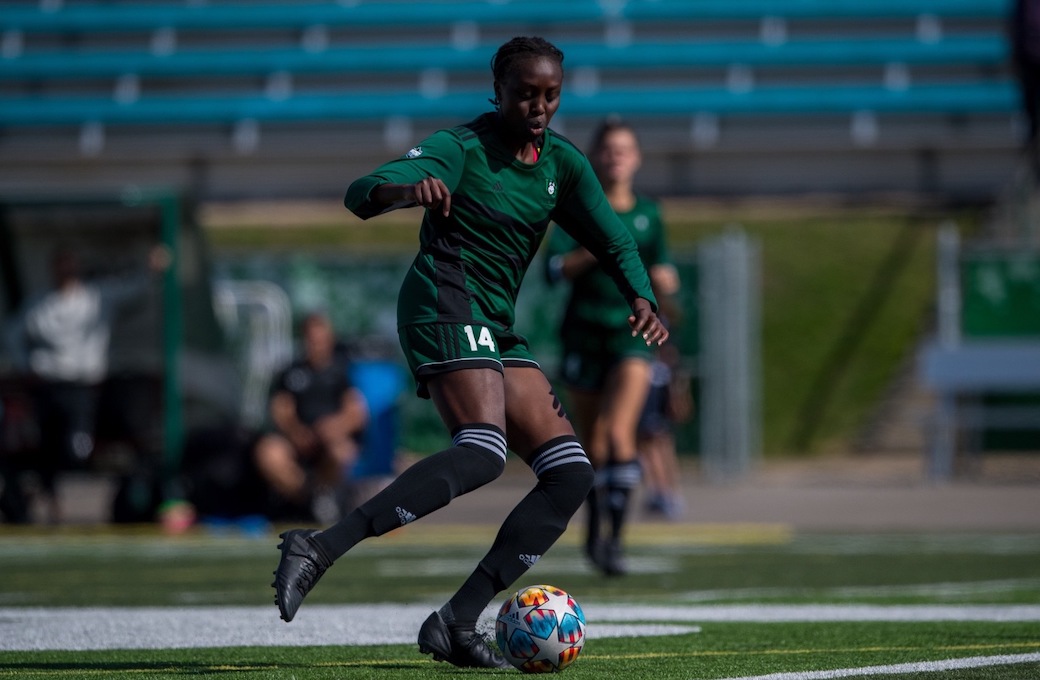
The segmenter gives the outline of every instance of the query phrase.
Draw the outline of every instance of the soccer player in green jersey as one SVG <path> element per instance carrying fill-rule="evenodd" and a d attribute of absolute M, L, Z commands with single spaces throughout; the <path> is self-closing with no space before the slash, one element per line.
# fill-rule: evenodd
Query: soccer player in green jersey
<path fill-rule="evenodd" d="M 436 132 L 403 155 L 350 184 L 344 204 L 363 219 L 409 205 L 424 207 L 419 251 L 401 287 L 398 305 L 399 338 L 421 396 L 431 398 L 452 437 L 452 446 L 415 463 L 384 490 L 325 531 L 298 529 L 282 533 L 281 558 L 275 574 L 276 603 L 284 620 L 291 621 L 308 592 L 332 563 L 365 538 L 381 535 L 441 508 L 454 498 L 494 480 L 503 472 L 508 447 L 529 465 L 538 479 L 533 489 L 508 515 L 489 551 L 451 599 L 424 621 L 418 635 L 419 651 L 461 667 L 510 667 L 476 632 L 477 619 L 490 602 L 538 560 L 563 533 L 571 516 L 581 506 L 593 481 L 592 467 L 545 375 L 514 328 L 514 303 L 523 277 L 551 221 L 560 224 L 599 258 L 626 302 L 625 314 L 631 333 L 647 345 L 664 343 L 669 333 L 656 316 L 656 301 L 633 240 L 612 210 L 585 156 L 548 126 L 561 101 L 563 52 L 541 38 L 517 37 L 502 45 L 492 59 L 495 110 L 457 127 Z"/>
<path fill-rule="evenodd" d="M 594 254 L 562 230 L 554 230 L 549 240 L 546 273 L 551 282 L 570 280 L 571 292 L 561 327 L 562 355 L 562 379 L 568 390 L 568 405 L 597 474 L 588 498 L 588 520 L 585 547 L 589 559 L 606 575 L 620 575 L 626 570 L 622 558 L 621 537 L 631 494 L 641 480 L 640 466 L 637 456 L 637 426 L 650 389 L 652 349 L 632 336 L 626 323 L 619 323 L 619 301 L 606 269 Z M 663 300 L 677 293 L 679 281 L 675 267 L 668 260 L 664 227 L 657 202 L 635 192 L 632 185 L 642 159 L 635 131 L 625 123 L 613 118 L 605 120 L 595 133 L 589 156 L 610 204 L 633 237 L 657 295 Z M 608 517 L 609 537 L 602 536 L 601 523 Z"/>

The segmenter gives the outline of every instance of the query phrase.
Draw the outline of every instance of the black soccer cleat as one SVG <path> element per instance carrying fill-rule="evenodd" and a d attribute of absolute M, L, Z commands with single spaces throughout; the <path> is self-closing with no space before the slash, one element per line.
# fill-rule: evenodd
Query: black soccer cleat
<path fill-rule="evenodd" d="M 594 568 L 602 574 L 609 577 L 620 576 L 627 574 L 627 567 L 625 563 L 622 546 L 617 538 L 609 540 L 600 540 L 594 543 L 587 544 L 585 549 L 586 555 Z"/>
<path fill-rule="evenodd" d="M 432 655 L 436 661 L 445 661 L 458 667 L 491 668 L 509 669 L 513 667 L 503 656 L 491 649 L 483 638 L 474 631 L 457 630 L 452 632 L 444 621 L 439 612 L 435 611 L 426 620 L 420 628 L 418 639 L 419 652 Z"/>
<path fill-rule="evenodd" d="M 626 574 L 628 570 L 625 562 L 621 545 L 618 539 L 614 539 L 606 543 L 603 553 L 602 561 L 602 569 L 605 575 L 610 576 L 622 576 Z"/>
<path fill-rule="evenodd" d="M 284 532 L 280 536 L 284 541 L 278 546 L 282 554 L 277 568 L 274 573 L 275 579 L 271 585 L 276 589 L 275 602 L 279 609 L 281 618 L 287 622 L 292 621 L 304 598 L 317 582 L 331 564 L 308 539 L 318 530 L 297 529 Z"/>
<path fill-rule="evenodd" d="M 585 545 L 584 551 L 587 558 L 593 567 L 601 572 L 605 570 L 605 554 L 606 542 L 602 540 L 589 538 Z"/>

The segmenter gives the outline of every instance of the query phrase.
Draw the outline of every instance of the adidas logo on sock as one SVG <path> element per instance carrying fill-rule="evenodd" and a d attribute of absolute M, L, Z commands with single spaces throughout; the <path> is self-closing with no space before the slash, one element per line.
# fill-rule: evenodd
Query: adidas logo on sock
<path fill-rule="evenodd" d="M 541 555 L 524 554 L 520 554 L 519 557 L 520 561 L 524 563 L 528 568 L 533 567 L 536 562 L 540 559 Z"/>
<path fill-rule="evenodd" d="M 399 506 L 395 508 L 399 518 L 402 526 L 414 521 L 417 519 L 416 515 L 403 508 Z"/>

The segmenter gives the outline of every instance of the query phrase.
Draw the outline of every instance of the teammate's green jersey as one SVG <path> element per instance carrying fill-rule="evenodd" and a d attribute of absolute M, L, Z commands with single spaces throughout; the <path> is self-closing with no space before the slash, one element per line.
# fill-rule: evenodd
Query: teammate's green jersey
<path fill-rule="evenodd" d="M 579 323 L 584 327 L 591 326 L 628 330 L 626 319 L 629 310 L 616 293 L 616 288 L 603 268 L 597 265 L 585 271 L 571 282 L 571 292 L 565 316 L 565 323 Z M 658 204 L 645 196 L 637 195 L 635 203 L 631 210 L 617 215 L 636 242 L 640 258 L 647 269 L 655 265 L 669 262 L 669 255 L 666 248 L 665 231 Z M 553 229 L 547 244 L 547 266 L 555 256 L 562 256 L 578 247 L 577 242 L 561 229 Z"/>
<path fill-rule="evenodd" d="M 519 160 L 504 146 L 497 131 L 497 113 L 488 113 L 467 124 L 435 132 L 405 154 L 352 183 L 345 197 L 345 205 L 362 219 L 386 210 L 370 201 L 371 191 L 383 183 L 414 183 L 430 176 L 441 179 L 451 193 L 451 212 L 446 218 L 437 210 L 426 210 L 420 232 L 420 250 L 402 284 L 398 301 L 398 326 L 435 322 L 484 323 L 503 330 L 513 328 L 516 297 L 524 275 L 551 222 L 556 222 L 597 256 L 614 284 L 614 295 L 627 301 L 621 320 L 626 319 L 636 296 L 649 300 L 656 311 L 656 302 L 633 238 L 611 208 L 586 157 L 565 138 L 547 129 L 537 162 L 528 164 Z"/>

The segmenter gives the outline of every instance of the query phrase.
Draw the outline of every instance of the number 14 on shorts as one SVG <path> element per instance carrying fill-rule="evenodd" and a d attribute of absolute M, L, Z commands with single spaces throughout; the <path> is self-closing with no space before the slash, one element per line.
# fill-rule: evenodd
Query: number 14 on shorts
<path fill-rule="evenodd" d="M 475 327 L 467 324 L 463 328 L 469 343 L 469 348 L 471 352 L 478 352 L 480 346 L 486 347 L 492 352 L 496 351 L 494 339 L 489 328 L 482 326 Z"/>

